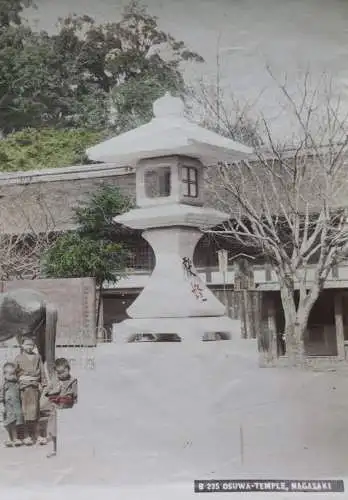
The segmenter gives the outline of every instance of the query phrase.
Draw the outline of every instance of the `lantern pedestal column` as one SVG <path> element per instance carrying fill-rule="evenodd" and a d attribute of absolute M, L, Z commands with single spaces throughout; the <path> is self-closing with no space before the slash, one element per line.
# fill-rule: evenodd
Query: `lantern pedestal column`
<path fill-rule="evenodd" d="M 143 236 L 153 248 L 156 260 L 155 268 L 146 286 L 132 305 L 128 308 L 127 313 L 132 319 L 157 318 L 175 318 L 224 316 L 225 308 L 208 288 L 199 276 L 193 265 L 193 254 L 197 243 L 202 235 L 200 230 L 193 228 L 174 227 L 153 229 L 144 231 Z"/>

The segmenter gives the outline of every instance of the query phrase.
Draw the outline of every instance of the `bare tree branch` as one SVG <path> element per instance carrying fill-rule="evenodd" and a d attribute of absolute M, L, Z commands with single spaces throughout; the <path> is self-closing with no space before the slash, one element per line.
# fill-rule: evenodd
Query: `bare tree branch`
<path fill-rule="evenodd" d="M 266 69 L 277 86 L 294 123 L 294 144 L 290 147 L 276 141 L 269 123 L 263 115 L 258 122 L 262 126 L 264 137 L 262 141 L 253 141 L 254 159 L 230 164 L 220 164 L 218 168 L 211 168 L 207 177 L 208 186 L 221 207 L 230 215 L 230 222 L 221 230 L 215 232 L 236 240 L 244 246 L 262 253 L 266 261 L 272 263 L 279 281 L 287 330 L 302 347 L 309 314 L 334 266 L 346 259 L 348 254 L 348 231 L 346 203 L 348 192 L 348 159 L 347 113 L 343 113 L 341 100 L 334 95 L 332 81 L 328 82 L 323 92 L 319 84 L 312 90 L 308 71 L 304 76 L 300 98 L 291 96 L 286 83 L 279 83 L 270 68 Z M 296 287 L 299 291 L 299 301 L 296 305 L 293 293 Z M 223 106 L 219 107 L 223 117 Z"/>
<path fill-rule="evenodd" d="M 8 208 L 6 220 L 1 222 L 0 227 L 0 280 L 6 281 L 13 279 L 35 279 L 40 277 L 40 264 L 43 253 L 50 248 L 54 241 L 55 235 L 55 224 L 53 216 L 39 192 L 33 194 L 36 203 L 37 213 L 40 213 L 40 221 L 33 221 L 26 202 L 27 188 L 24 186 L 12 207 L 8 207 L 11 202 L 10 198 L 5 200 Z M 17 232 L 9 231 L 10 227 L 16 225 L 21 226 Z M 8 219 L 14 213 L 14 218 L 12 222 Z"/>

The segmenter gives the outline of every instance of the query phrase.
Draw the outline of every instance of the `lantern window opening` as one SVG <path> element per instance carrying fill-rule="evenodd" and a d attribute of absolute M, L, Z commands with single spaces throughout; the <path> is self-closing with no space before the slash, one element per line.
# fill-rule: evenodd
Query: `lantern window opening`
<path fill-rule="evenodd" d="M 198 173 L 197 168 L 193 167 L 183 166 L 182 169 L 182 181 L 184 186 L 184 190 L 183 195 L 187 197 L 196 198 L 198 197 Z"/>
<path fill-rule="evenodd" d="M 145 171 L 145 188 L 146 196 L 149 198 L 170 197 L 171 193 L 171 167 L 161 167 Z"/>

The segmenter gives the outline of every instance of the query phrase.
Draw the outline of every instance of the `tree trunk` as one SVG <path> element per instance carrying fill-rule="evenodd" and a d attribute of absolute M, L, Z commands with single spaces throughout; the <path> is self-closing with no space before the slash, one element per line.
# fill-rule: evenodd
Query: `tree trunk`
<path fill-rule="evenodd" d="M 293 292 L 288 289 L 281 290 L 282 303 L 285 317 L 285 332 L 286 352 L 290 366 L 304 366 L 306 357 L 305 348 L 305 339 L 307 331 L 310 312 L 319 295 L 319 288 L 312 288 L 308 295 L 304 293 L 300 294 L 299 304 L 298 304 L 297 308 L 294 299 Z"/>
<path fill-rule="evenodd" d="M 263 320 L 261 326 L 258 337 L 259 365 L 261 367 L 272 367 L 276 365 L 277 353 L 277 347 L 276 342 L 277 338 L 276 323 L 274 301 L 269 297 L 264 297 L 263 302 L 263 312 L 262 316 Z"/>
<path fill-rule="evenodd" d="M 102 285 L 99 285 L 98 290 L 98 296 L 97 307 L 96 324 L 96 328 L 98 334 L 99 326 L 99 322 L 100 322 L 102 297 Z"/>
<path fill-rule="evenodd" d="M 303 366 L 305 359 L 304 340 L 307 327 L 308 317 L 309 316 L 300 304 L 297 308 L 294 297 L 294 291 L 293 286 L 287 286 L 283 283 L 281 286 L 281 296 L 285 320 L 285 335 L 286 353 L 288 360 L 290 366 Z"/>
<path fill-rule="evenodd" d="M 290 366 L 303 366 L 305 362 L 305 357 L 304 340 L 305 334 L 307 327 L 307 321 L 303 322 L 296 321 L 294 322 L 292 321 L 285 324 L 285 332 L 286 352 L 288 360 Z"/>

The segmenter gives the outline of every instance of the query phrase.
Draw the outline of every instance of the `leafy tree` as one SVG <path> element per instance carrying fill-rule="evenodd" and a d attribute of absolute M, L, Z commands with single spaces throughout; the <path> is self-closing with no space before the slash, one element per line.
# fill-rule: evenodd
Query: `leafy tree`
<path fill-rule="evenodd" d="M 74 210 L 78 229 L 74 232 L 65 233 L 59 237 L 51 248 L 44 254 L 42 263 L 43 274 L 49 277 L 61 278 L 84 277 L 95 277 L 99 293 L 97 311 L 97 325 L 99 324 L 102 290 L 104 282 L 116 283 L 125 273 L 128 254 L 127 248 L 122 244 L 116 241 L 117 230 L 112 221 L 113 217 L 125 211 L 130 205 L 130 201 L 122 196 L 118 188 L 105 186 L 101 188 L 84 203 L 80 203 Z"/>
<path fill-rule="evenodd" d="M 89 16 L 70 16 L 60 21 L 60 30 L 54 38 L 57 48 L 74 58 L 74 65 L 81 75 L 81 82 L 95 83 L 107 93 L 114 87 L 140 75 L 157 75 L 159 81 L 165 83 L 171 80 L 176 83 L 183 84 L 183 79 L 179 66 L 182 61 L 192 61 L 203 62 L 202 56 L 188 50 L 183 42 L 176 39 L 159 28 L 157 18 L 148 14 L 146 8 L 141 6 L 137 1 L 132 1 L 124 10 L 121 21 L 117 23 L 107 23 L 99 25 Z M 162 53 L 164 48 L 169 52 L 166 58 Z"/>
<path fill-rule="evenodd" d="M 111 106 L 115 113 L 116 131 L 122 130 L 122 116 L 132 117 L 138 111 L 141 119 L 151 111 L 150 98 L 134 100 L 134 89 L 141 91 L 139 96 L 156 95 L 167 90 L 183 91 L 184 84 L 180 66 L 182 61 L 203 61 L 200 56 L 188 50 L 183 41 L 178 41 L 160 29 L 157 20 L 136 2 L 132 2 L 124 11 L 121 22 L 98 24 L 90 16 L 70 16 L 60 21 L 57 33 L 50 35 L 44 31 L 36 32 L 26 25 L 6 24 L 0 30 L 0 128 L 5 134 L 27 127 L 53 126 L 58 127 L 81 127 L 101 130 L 108 127 Z M 130 84 L 130 92 L 125 86 Z"/>
<path fill-rule="evenodd" d="M 75 216 L 75 220 L 79 228 L 79 232 L 86 237 L 97 240 L 105 239 L 112 241 L 119 238 L 120 228 L 113 221 L 114 217 L 127 211 L 133 207 L 132 200 L 122 195 L 118 188 L 114 186 L 104 186 L 92 194 L 86 202 L 81 202 L 74 210 Z"/>
<path fill-rule="evenodd" d="M 82 89 L 79 85 L 77 71 L 72 65 L 67 56 L 68 50 L 65 54 L 60 52 L 61 48 L 56 47 L 54 40 L 45 32 L 35 33 L 28 27 L 11 27 L 0 34 L 0 127 L 5 134 L 28 127 L 38 128 L 43 126 L 68 127 L 79 127 L 94 129 L 101 129 L 106 127 L 108 119 L 108 109 L 106 97 L 102 91 L 96 86 L 86 86 Z"/>
<path fill-rule="evenodd" d="M 63 278 L 94 277 L 99 286 L 104 280 L 114 282 L 123 274 L 122 270 L 123 262 L 123 249 L 121 244 L 108 242 L 87 238 L 79 232 L 69 232 L 58 238 L 54 245 L 48 252 L 45 258 L 44 267 L 46 276 L 58 278 Z"/>
<path fill-rule="evenodd" d="M 86 164 L 88 160 L 85 153 L 86 148 L 100 141 L 103 136 L 101 133 L 83 129 L 60 129 L 56 130 L 51 128 L 35 129 L 29 128 L 10 134 L 4 139 L 0 141 L 0 171 L 22 171 L 35 170 L 45 168 L 56 168 L 78 164 Z"/>
<path fill-rule="evenodd" d="M 24 9 L 35 5 L 32 0 L 0 0 L 0 27 L 7 27 L 12 24 L 19 25 L 23 22 L 22 21 L 21 15 Z"/>
<path fill-rule="evenodd" d="M 174 95 L 178 93 L 178 89 L 175 82 L 169 82 L 165 85 L 157 79 L 157 76 L 150 76 L 145 77 L 133 78 L 115 87 L 112 93 L 112 106 L 115 119 L 114 120 L 113 128 L 116 133 L 121 133 L 132 129 L 150 121 L 153 116 L 152 110 L 153 102 L 164 94 L 164 90 L 169 91 Z"/>
<path fill-rule="evenodd" d="M 185 61 L 204 62 L 203 58 L 198 54 L 188 50 L 184 42 L 176 39 L 159 28 L 157 18 L 148 14 L 137 2 L 133 2 L 125 9 L 122 21 L 108 27 L 116 34 L 117 44 L 109 52 L 106 58 L 106 69 L 111 79 L 112 101 L 117 120 L 116 126 L 122 130 L 131 128 L 134 124 L 139 125 L 152 118 L 152 102 L 169 90 L 174 94 L 181 94 L 186 90 L 181 70 L 181 63 Z M 164 50 L 170 55 L 163 56 Z"/>

